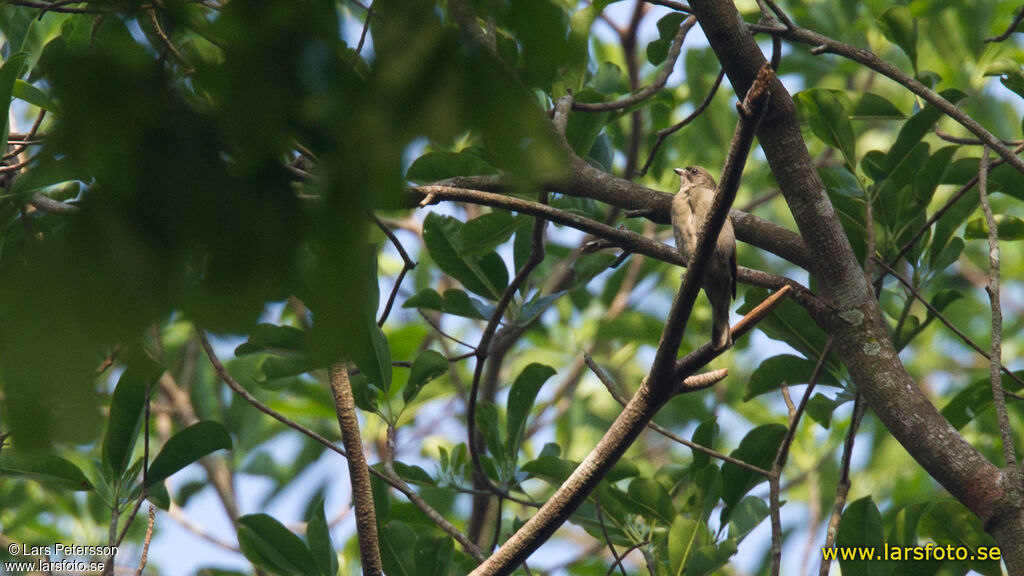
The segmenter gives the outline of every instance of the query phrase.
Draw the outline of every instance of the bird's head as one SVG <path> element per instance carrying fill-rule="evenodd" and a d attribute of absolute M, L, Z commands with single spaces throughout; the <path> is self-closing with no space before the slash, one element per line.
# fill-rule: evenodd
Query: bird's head
<path fill-rule="evenodd" d="M 684 168 L 675 168 L 675 173 L 679 175 L 681 184 L 681 189 L 685 190 L 693 186 L 707 187 L 713 189 L 717 188 L 714 178 L 708 170 L 698 166 L 691 166 Z"/>

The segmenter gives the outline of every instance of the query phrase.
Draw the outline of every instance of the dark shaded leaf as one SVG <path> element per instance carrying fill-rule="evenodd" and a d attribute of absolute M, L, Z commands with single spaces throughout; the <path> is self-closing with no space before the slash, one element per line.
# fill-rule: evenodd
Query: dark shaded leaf
<path fill-rule="evenodd" d="M 779 424 L 767 424 L 755 428 L 746 434 L 738 448 L 731 453 L 732 457 L 765 469 L 770 468 L 779 447 L 786 433 L 786 427 Z M 765 476 L 727 462 L 722 465 L 723 492 L 722 499 L 729 508 L 734 507 L 750 489 L 766 480 Z"/>
<path fill-rule="evenodd" d="M 213 421 L 202 421 L 181 430 L 172 436 L 153 460 L 148 470 L 147 481 L 147 486 L 160 482 L 176 472 L 205 456 L 219 449 L 231 450 L 232 446 L 231 436 L 223 424 Z"/>
<path fill-rule="evenodd" d="M 67 460 L 53 454 L 21 451 L 7 446 L 0 454 L 0 477 L 17 477 L 31 479 L 55 488 L 69 490 L 92 490 L 92 486 L 80 469 L 74 464 Z"/>
<path fill-rule="evenodd" d="M 312 553 L 305 543 L 276 519 L 266 514 L 251 514 L 240 517 L 236 522 L 239 545 L 243 555 L 257 567 L 282 576 L 316 576 L 322 574 Z"/>

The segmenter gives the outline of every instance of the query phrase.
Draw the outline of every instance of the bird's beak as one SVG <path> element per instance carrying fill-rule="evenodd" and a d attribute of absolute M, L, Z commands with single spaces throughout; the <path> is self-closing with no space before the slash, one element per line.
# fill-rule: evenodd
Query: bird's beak
<path fill-rule="evenodd" d="M 677 175 L 682 176 L 684 175 L 684 169 L 680 168 L 675 168 L 674 171 Z"/>

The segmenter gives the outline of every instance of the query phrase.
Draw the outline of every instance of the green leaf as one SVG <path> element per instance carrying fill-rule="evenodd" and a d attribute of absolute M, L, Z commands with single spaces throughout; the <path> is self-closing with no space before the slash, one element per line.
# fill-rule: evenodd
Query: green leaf
<path fill-rule="evenodd" d="M 414 576 L 418 574 L 416 559 L 416 549 L 417 539 L 415 534 L 404 522 L 393 520 L 383 526 L 380 532 L 380 550 L 382 563 L 385 573 L 389 576 Z"/>
<path fill-rule="evenodd" d="M 9 53 L 25 50 L 33 25 L 38 19 L 35 11 L 8 4 L 0 7 L 0 30 L 8 45 L 7 52 Z"/>
<path fill-rule="evenodd" d="M 17 477 L 30 479 L 58 489 L 78 491 L 85 490 L 93 490 L 92 486 L 83 473 L 76 465 L 65 459 L 50 453 L 32 452 L 21 451 L 7 446 L 0 454 L 0 477 Z"/>
<path fill-rule="evenodd" d="M 406 172 L 406 179 L 418 184 L 428 184 L 455 177 L 477 175 L 489 175 L 498 174 L 497 170 L 479 155 L 468 151 L 458 153 L 448 152 L 429 152 L 416 159 Z"/>
<path fill-rule="evenodd" d="M 731 453 L 732 457 L 767 470 L 771 467 L 780 445 L 786 433 L 786 427 L 780 424 L 766 424 L 755 428 L 747 433 L 736 450 Z M 732 509 L 750 489 L 766 480 L 764 476 L 727 462 L 722 465 L 723 491 L 722 500 Z"/>
<path fill-rule="evenodd" d="M 885 157 L 885 170 L 888 174 L 904 160 L 931 129 L 942 115 L 941 111 L 932 105 L 928 104 L 904 123 L 895 142 L 890 148 Z M 954 104 L 963 99 L 966 95 L 961 91 L 954 89 L 941 91 L 940 96 Z"/>
<path fill-rule="evenodd" d="M 694 474 L 694 497 L 686 505 L 696 511 L 701 522 L 706 523 L 720 500 L 722 491 L 721 472 L 717 465 L 708 465 Z"/>
<path fill-rule="evenodd" d="M 712 418 L 701 423 L 696 429 L 693 434 L 692 441 L 705 447 L 713 449 L 715 441 L 719 435 L 720 429 L 716 418 Z M 710 456 L 701 452 L 693 451 L 691 469 L 696 471 L 701 470 L 710 464 Z"/>
<path fill-rule="evenodd" d="M 542 479 L 554 485 L 559 485 L 566 480 L 575 469 L 579 463 L 552 456 L 542 456 L 524 464 L 520 469 L 531 477 Z"/>
<path fill-rule="evenodd" d="M 461 247 L 460 236 L 463 224 L 454 218 L 431 213 L 425 218 L 423 226 L 423 238 L 431 257 L 445 273 L 460 281 L 469 290 L 490 300 L 497 300 L 508 283 L 508 273 L 504 263 L 498 255 L 492 252 L 482 257 L 469 256 L 461 258 L 459 251 Z"/>
<path fill-rule="evenodd" d="M 876 21 L 881 31 L 888 40 L 901 48 L 910 59 L 916 74 L 917 68 L 917 26 L 908 7 L 904 5 L 897 5 L 886 10 Z"/>
<path fill-rule="evenodd" d="M 498 462 L 505 462 L 505 443 L 502 441 L 499 420 L 500 419 L 497 407 L 493 402 L 482 402 L 477 406 L 476 415 L 476 426 L 482 434 L 488 449 Z"/>
<path fill-rule="evenodd" d="M 235 348 L 234 355 L 239 356 L 261 352 L 268 352 L 278 354 L 292 354 L 305 350 L 305 331 L 291 326 L 262 323 L 257 325 L 250 331 L 247 341 Z"/>
<path fill-rule="evenodd" d="M 869 92 L 848 92 L 846 93 L 851 99 L 851 103 L 847 108 L 849 111 L 851 119 L 864 120 L 905 118 L 905 115 L 891 102 L 885 98 L 877 94 Z"/>
<path fill-rule="evenodd" d="M 396 460 L 394 463 L 394 468 L 397 475 L 408 483 L 420 485 L 436 485 L 436 481 L 421 467 L 414 465 L 410 465 Z"/>
<path fill-rule="evenodd" d="M 244 556 L 260 569 L 284 576 L 302 575 L 307 576 L 316 576 L 322 574 L 312 553 L 305 543 L 276 519 L 266 514 L 252 514 L 239 517 L 236 523 L 239 546 Z"/>
<path fill-rule="evenodd" d="M 686 576 L 706 576 L 714 573 L 728 562 L 728 560 L 737 552 L 737 546 L 735 541 L 731 539 L 723 540 L 719 545 L 707 544 L 699 547 L 694 551 L 686 565 Z"/>
<path fill-rule="evenodd" d="M 102 447 L 102 458 L 105 465 L 116 476 L 120 476 L 127 468 L 131 460 L 133 450 L 143 424 L 145 409 L 147 387 L 155 383 L 163 371 L 162 367 L 153 362 L 136 361 L 135 365 L 130 366 L 122 375 L 112 396 L 108 421 Z"/>
<path fill-rule="evenodd" d="M 518 326 L 527 326 L 543 313 L 552 304 L 567 293 L 567 291 L 561 291 L 542 296 L 538 293 L 520 308 L 514 319 L 514 323 Z"/>
<path fill-rule="evenodd" d="M 458 245 L 458 253 L 460 257 L 475 256 L 483 256 L 492 251 L 498 246 L 508 241 L 517 229 L 527 223 L 528 219 L 523 215 L 515 216 L 508 212 L 499 210 L 482 215 L 467 222 L 461 228 Z"/>
<path fill-rule="evenodd" d="M 935 243 L 930 244 L 929 248 L 933 250 L 930 254 L 930 259 L 929 268 L 934 271 L 943 271 L 956 262 L 959 258 L 965 246 L 964 240 L 959 237 L 953 237 L 943 249 L 934 251 Z"/>
<path fill-rule="evenodd" d="M 938 291 L 931 301 L 931 305 L 939 312 L 941 312 L 947 307 L 954 302 L 964 297 L 963 293 L 954 289 L 946 289 Z M 930 319 L 934 317 L 935 315 L 930 309 L 926 317 Z"/>
<path fill-rule="evenodd" d="M 513 384 L 509 393 L 507 408 L 506 439 L 508 444 L 507 452 L 513 459 L 518 452 L 526 427 L 527 420 L 539 390 L 548 379 L 556 373 L 555 369 L 547 365 L 536 363 L 531 363 L 523 369 Z"/>
<path fill-rule="evenodd" d="M 884 534 L 882 528 L 882 520 L 878 510 L 870 496 L 851 502 L 843 512 L 836 538 L 836 548 L 872 549 L 876 558 L 881 558 L 883 554 Z M 890 573 L 890 567 L 876 560 L 845 560 L 840 557 L 840 565 L 844 575 L 861 576 L 876 576 Z"/>
<path fill-rule="evenodd" d="M 687 15 L 677 12 L 671 12 L 660 19 L 657 23 L 657 27 L 659 34 L 659 38 L 649 43 L 646 52 L 648 61 L 654 66 L 658 66 L 667 59 L 668 52 L 675 37 L 678 33 L 681 26 Z"/>
<path fill-rule="evenodd" d="M 1002 574 L 999 561 L 987 558 L 987 551 L 992 550 L 997 544 L 993 538 L 985 532 L 979 519 L 961 504 L 951 500 L 943 500 L 929 507 L 921 517 L 919 525 L 919 532 L 922 536 L 929 537 L 939 546 L 951 546 L 957 548 L 964 548 L 968 551 L 966 564 L 973 570 L 986 576 L 998 576 Z M 983 557 L 981 548 L 986 549 L 985 560 L 979 559 Z"/>
<path fill-rule="evenodd" d="M 1024 239 L 1024 221 L 1020 218 L 1003 214 L 996 214 L 995 218 L 997 225 L 997 233 L 1000 241 L 1012 241 Z M 987 223 L 984 217 L 979 217 L 968 222 L 965 233 L 966 238 L 970 240 L 983 239 L 987 239 L 989 230 Z"/>
<path fill-rule="evenodd" d="M 371 315 L 367 320 L 367 326 L 370 338 L 371 347 L 358 347 L 352 351 L 352 360 L 366 376 L 370 382 L 385 392 L 390 392 L 393 373 L 389 344 L 386 336 Z"/>
<path fill-rule="evenodd" d="M 166 443 L 160 452 L 153 460 L 148 470 L 146 486 L 149 486 L 162 481 L 183 468 L 205 456 L 219 449 L 231 450 L 232 446 L 231 436 L 223 424 L 215 421 L 201 421 L 174 434 Z"/>
<path fill-rule="evenodd" d="M 413 362 L 408 381 L 403 391 L 403 400 L 407 404 L 412 402 L 425 384 L 447 372 L 449 368 L 449 362 L 443 355 L 433 350 L 428 349 L 420 353 Z"/>
<path fill-rule="evenodd" d="M 0 150 L 7 151 L 8 132 L 10 132 L 9 115 L 11 100 L 16 81 L 23 73 L 30 55 L 28 52 L 14 52 L 0 67 L 0 115 L 0 127 L 2 131 L 0 135 Z"/>
<path fill-rule="evenodd" d="M 823 89 L 809 89 L 796 94 L 796 101 L 802 116 L 807 119 L 814 134 L 827 145 L 840 150 L 848 167 L 852 172 L 857 164 L 856 147 L 856 141 L 849 114 L 842 103 L 831 91 Z"/>
<path fill-rule="evenodd" d="M 695 549 L 704 543 L 700 536 L 702 527 L 706 533 L 706 527 L 692 519 L 680 514 L 673 519 L 668 535 L 668 557 L 670 570 L 673 575 L 684 574 L 683 568 Z"/>
<path fill-rule="evenodd" d="M 840 398 L 831 399 L 821 394 L 816 394 L 807 402 L 806 411 L 809 417 L 826 429 L 830 427 L 831 418 L 834 410 L 847 401 Z"/>
<path fill-rule="evenodd" d="M 308 520 L 306 535 L 312 555 L 319 568 L 319 573 L 323 576 L 336 576 L 339 569 L 339 564 L 336 551 L 332 542 L 324 508 L 324 498 L 320 497 L 318 502 L 314 507 L 314 512 Z"/>
<path fill-rule="evenodd" d="M 740 542 L 768 516 L 770 511 L 766 502 L 761 498 L 746 495 L 733 509 L 729 523 L 729 538 Z"/>
<path fill-rule="evenodd" d="M 280 382 L 281 380 L 293 377 L 323 367 L 304 355 L 297 357 L 267 356 L 260 365 L 260 375 L 253 377 L 263 388 L 274 389 L 287 385 L 288 381 Z"/>
<path fill-rule="evenodd" d="M 150 486 L 146 489 L 147 499 L 151 503 L 158 508 L 165 511 L 169 510 L 171 503 L 171 498 L 164 482 L 160 482 Z"/>
<path fill-rule="evenodd" d="M 770 315 L 759 323 L 758 328 L 771 338 L 785 342 L 808 358 L 818 358 L 824 349 L 828 336 L 821 330 L 803 307 L 786 298 Z M 745 294 L 745 300 L 738 312 L 745 315 L 767 297 L 767 290 L 748 288 Z M 834 354 L 829 359 L 829 367 L 834 366 Z"/>
<path fill-rule="evenodd" d="M 13 97 L 20 99 L 49 112 L 59 113 L 59 109 L 56 103 L 44 92 L 35 86 L 20 79 L 15 81 L 12 92 Z"/>
<path fill-rule="evenodd" d="M 561 3 L 550 0 L 521 0 L 509 4 L 510 9 L 508 15 L 510 26 L 514 30 L 522 48 L 523 66 L 521 73 L 524 82 L 532 86 L 544 87 L 549 83 L 556 80 L 558 69 L 570 63 L 569 26 L 569 15 Z"/>
<path fill-rule="evenodd" d="M 667 490 L 661 483 L 654 479 L 640 477 L 631 481 L 628 488 L 628 496 L 633 505 L 633 510 L 648 519 L 659 522 L 666 526 L 670 526 L 677 515 L 670 496 Z"/>
<path fill-rule="evenodd" d="M 744 394 L 744 402 L 759 395 L 777 390 L 783 385 L 794 385 L 808 383 L 812 374 L 817 361 L 813 361 L 793 355 L 783 354 L 768 358 L 761 363 L 752 374 Z M 822 370 L 818 377 L 818 384 L 822 385 L 839 386 L 838 381 L 826 370 Z"/>
<path fill-rule="evenodd" d="M 493 314 L 493 307 L 468 296 L 464 291 L 457 289 L 446 290 L 443 297 L 432 289 L 426 289 L 411 297 L 403 304 L 403 308 L 418 308 L 439 311 L 468 318 L 486 320 Z"/>
<path fill-rule="evenodd" d="M 581 157 L 585 157 L 592 149 L 605 125 L 611 117 L 611 112 L 571 111 L 567 122 L 565 136 L 572 149 Z M 591 103 L 602 102 L 608 99 L 602 94 L 590 88 L 573 95 L 577 102 Z"/>
<path fill-rule="evenodd" d="M 414 552 L 415 564 L 418 576 L 445 576 L 449 574 L 453 566 L 454 556 L 454 541 L 449 537 L 437 535 L 421 534 L 417 540 Z"/>

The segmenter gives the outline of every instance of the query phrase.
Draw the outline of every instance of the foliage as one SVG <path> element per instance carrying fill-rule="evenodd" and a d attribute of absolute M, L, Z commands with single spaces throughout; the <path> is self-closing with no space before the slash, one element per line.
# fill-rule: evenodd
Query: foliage
<path fill-rule="evenodd" d="M 678 187 L 671 167 L 698 164 L 720 170 L 736 124 L 735 95 L 725 82 L 694 121 L 656 147 L 656 133 L 685 118 L 711 91 L 721 64 L 694 28 L 677 63 L 668 54 L 685 15 L 662 6 L 628 2 L 377 0 L 369 10 L 356 2 L 136 2 L 0 3 L 0 105 L 14 120 L 3 132 L 0 210 L 0 503 L 0 541 L 36 544 L 142 542 L 146 537 L 137 502 L 198 514 L 190 502 L 217 500 L 236 532 L 219 536 L 255 569 L 274 574 L 360 574 L 354 523 L 338 514 L 349 502 L 348 476 L 323 473 L 342 459 L 297 426 L 282 424 L 221 383 L 230 376 L 263 405 L 337 445 L 336 404 L 326 383 L 328 366 L 348 360 L 372 477 L 380 554 L 386 574 L 467 574 L 479 563 L 453 532 L 463 532 L 485 549 L 516 531 L 590 453 L 622 408 L 581 359 L 586 351 L 615 392 L 630 396 L 648 372 L 681 271 L 645 255 L 591 250 L 582 231 L 474 197 L 455 203 L 431 196 L 431 183 L 470 189 L 653 236 L 664 231 L 570 186 L 573 154 L 615 175 L 651 163 L 637 182 L 665 192 Z M 604 574 L 621 555 L 624 572 L 691 575 L 752 573 L 769 564 L 767 476 L 784 442 L 790 455 L 782 472 L 785 572 L 818 555 L 844 465 L 844 441 L 860 422 L 852 411 L 858 388 L 836 354 L 820 360 L 829 337 L 801 305 L 790 299 L 714 364 L 731 372 L 714 390 L 678 395 L 654 422 L 717 453 L 714 457 L 646 431 L 553 538 L 573 545 L 569 554 L 539 553 L 530 560 L 533 573 Z M 984 349 L 989 341 L 988 230 L 976 188 L 945 206 L 978 172 L 982 147 L 944 135 L 970 136 L 934 106 L 858 63 L 792 43 L 783 52 L 780 75 L 796 101 L 806 142 L 856 257 L 891 263 L 914 290 L 888 277 L 877 296 L 902 360 L 946 418 L 993 463 L 1003 462 L 1000 431 L 985 360 L 943 324 L 947 320 Z M 1019 140 L 1024 54 L 1016 39 L 985 43 L 1014 17 L 1009 2 L 830 2 L 784 4 L 790 17 L 802 26 L 873 53 L 940 93 L 1001 139 Z M 994 546 L 975 516 L 936 486 L 868 412 L 859 433 L 837 546 Z M 987 177 L 1002 247 L 1003 358 L 1020 355 L 1024 175 L 1003 163 Z M 736 206 L 793 230 L 793 217 L 782 199 L 760 201 L 776 185 L 765 160 L 754 153 L 746 166 Z M 739 264 L 817 286 L 803 271 L 751 242 L 739 246 Z M 666 86 L 622 109 L 559 111 L 558 102 L 613 103 L 638 92 L 665 66 L 676 71 Z M 915 563 L 920 574 L 1000 574 L 997 560 Z M 680 356 L 708 341 L 711 314 L 702 297 L 685 332 Z M 257 478 L 271 488 L 260 497 L 237 503 L 232 489 Z M 740 287 L 740 315 L 764 300 L 768 292 L 752 285 Z M 787 438 L 793 405 L 814 378 L 804 418 Z M 209 332 L 217 355 L 235 349 L 219 373 L 198 339 Z M 288 493 L 299 493 L 306 510 L 279 513 Z M 756 3 L 739 2 L 745 21 L 759 21 Z M 1010 399 L 1008 420 L 1019 430 L 1021 402 Z M 872 566 L 870 573 L 910 573 L 896 563 Z M 174 574 L 176 558 L 150 558 L 159 570 Z M 863 564 L 843 562 L 843 574 L 868 573 Z M 176 518 L 158 514 L 155 539 Z M 1017 393 L 1019 378 L 1006 376 L 1002 386 Z M 481 498 L 488 487 L 511 497 Z"/>

